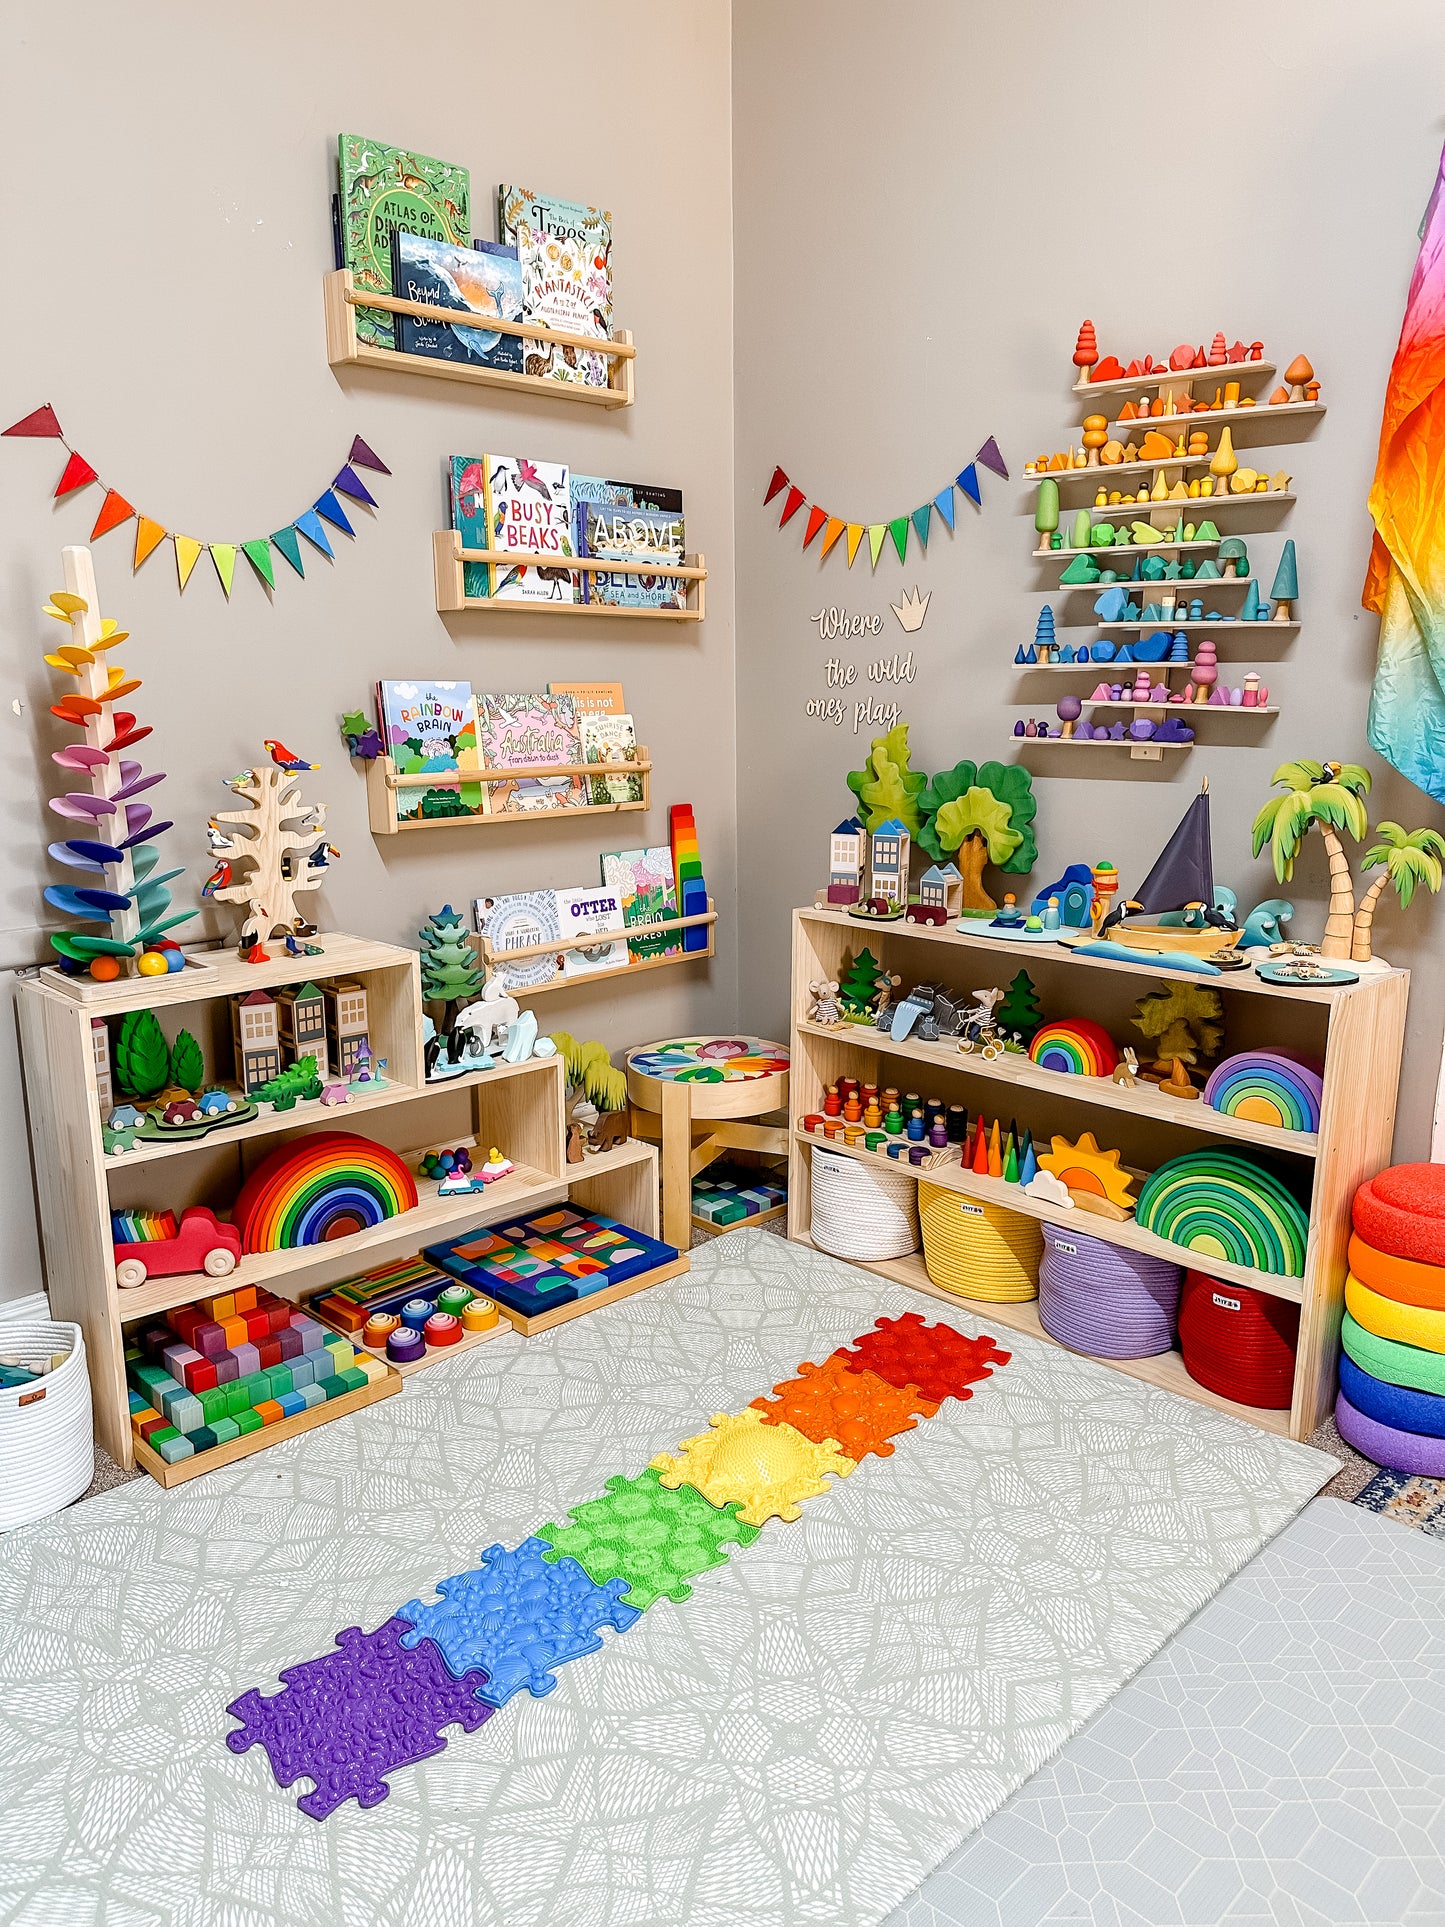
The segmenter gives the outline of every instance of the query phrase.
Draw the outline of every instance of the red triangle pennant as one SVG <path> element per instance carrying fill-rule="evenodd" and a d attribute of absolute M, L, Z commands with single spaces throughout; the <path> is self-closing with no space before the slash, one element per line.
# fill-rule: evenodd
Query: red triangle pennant
<path fill-rule="evenodd" d="M 383 461 L 373 452 L 365 441 L 359 435 L 354 438 L 348 458 L 351 463 L 362 466 L 383 474 L 390 475 L 391 471 Z"/>
<path fill-rule="evenodd" d="M 107 493 L 92 529 L 90 539 L 93 540 L 123 523 L 136 513 L 132 505 L 121 496 L 118 491 L 111 489 Z"/>
<path fill-rule="evenodd" d="M 808 547 L 829 519 L 826 511 L 815 505 L 811 507 L 803 544 L 804 550 Z"/>
<path fill-rule="evenodd" d="M 71 452 L 67 464 L 54 493 L 56 499 L 87 485 L 97 479 L 97 471 L 77 452 Z"/>
<path fill-rule="evenodd" d="M 46 404 L 3 431 L 4 436 L 61 438 L 62 432 L 52 406 Z"/>
<path fill-rule="evenodd" d="M 768 504 L 782 489 L 788 486 L 789 479 L 782 468 L 778 465 L 774 470 L 769 486 L 764 498 L 764 505 Z"/>
<path fill-rule="evenodd" d="M 795 486 L 790 486 L 780 520 L 779 526 L 786 524 L 802 505 L 806 498 L 803 491 Z"/>

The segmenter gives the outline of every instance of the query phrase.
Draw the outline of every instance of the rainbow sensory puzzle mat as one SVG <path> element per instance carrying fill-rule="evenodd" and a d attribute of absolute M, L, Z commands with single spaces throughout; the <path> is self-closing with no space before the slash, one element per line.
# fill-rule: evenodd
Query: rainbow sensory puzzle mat
<path fill-rule="evenodd" d="M 535 1315 L 617 1285 L 678 1258 L 678 1250 L 603 1215 L 564 1206 L 540 1211 L 511 1222 L 489 1226 L 425 1248 L 423 1256 L 433 1265 L 519 1314 Z"/>
<path fill-rule="evenodd" d="M 236 1754 L 262 1744 L 278 1785 L 309 1777 L 314 1789 L 296 1800 L 301 1811 L 321 1821 L 352 1797 L 365 1809 L 388 1797 L 388 1774 L 445 1750 L 441 1729 L 455 1722 L 471 1733 L 524 1686 L 537 1698 L 554 1690 L 557 1666 L 601 1649 L 601 1627 L 623 1634 L 660 1597 L 686 1602 L 694 1578 L 752 1544 L 769 1520 L 796 1520 L 803 1502 L 826 1493 L 830 1476 L 849 1477 L 867 1454 L 891 1455 L 892 1442 L 1011 1359 L 985 1334 L 973 1339 L 908 1311 L 871 1329 L 733 1414 L 714 1414 L 708 1429 L 659 1454 L 636 1477 L 610 1476 L 602 1495 L 572 1508 L 566 1524 L 546 1523 L 514 1547 L 488 1546 L 475 1569 L 439 1581 L 437 1602 L 412 1599 L 369 1635 L 354 1626 L 336 1634 L 336 1651 L 281 1669 L 282 1691 L 270 1697 L 249 1689 L 226 1708 L 241 1724 L 226 1737 Z"/>

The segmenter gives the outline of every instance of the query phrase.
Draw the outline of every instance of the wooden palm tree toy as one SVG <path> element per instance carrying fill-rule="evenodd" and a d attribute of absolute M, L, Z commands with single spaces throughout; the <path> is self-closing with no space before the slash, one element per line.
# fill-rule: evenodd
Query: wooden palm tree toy
<path fill-rule="evenodd" d="M 1253 853 L 1257 858 L 1268 843 L 1277 880 L 1285 882 L 1292 878 L 1295 861 L 1311 827 L 1317 825 L 1328 856 L 1330 876 L 1329 907 L 1320 951 L 1323 958 L 1351 959 L 1355 932 L 1355 897 L 1350 862 L 1341 840 L 1341 832 L 1359 842 L 1368 830 L 1368 818 L 1363 798 L 1372 786 L 1369 771 L 1352 763 L 1324 763 L 1302 759 L 1281 764 L 1274 773 L 1271 785 L 1284 793 L 1267 799 L 1255 817 L 1252 834 Z"/>
<path fill-rule="evenodd" d="M 98 978 L 135 973 L 140 956 L 167 931 L 197 914 L 192 909 L 167 915 L 172 899 L 165 885 L 185 872 L 180 868 L 158 873 L 155 840 L 173 825 L 154 820 L 151 804 L 134 800 L 164 781 L 165 772 L 144 773 L 141 764 L 119 753 L 152 732 L 116 704 L 142 686 L 107 656 L 127 636 L 115 620 L 101 616 L 90 550 L 80 545 L 62 549 L 65 589 L 54 593 L 44 612 L 70 627 L 70 639 L 44 658 L 68 683 L 50 712 L 79 732 L 79 740 L 51 753 L 54 764 L 86 785 L 48 800 L 51 811 L 86 831 L 48 846 L 51 857 L 71 869 L 92 874 L 93 884 L 47 886 L 44 900 L 63 914 L 103 928 L 105 935 L 53 932 L 50 942 L 69 970 L 89 969 Z"/>
<path fill-rule="evenodd" d="M 241 772 L 229 779 L 227 786 L 249 806 L 245 809 L 218 813 L 211 821 L 211 846 L 219 868 L 227 867 L 227 882 L 207 886 L 213 901 L 244 904 L 243 952 L 250 960 L 264 961 L 266 936 L 277 940 L 314 931 L 296 911 L 295 897 L 320 887 L 331 850 L 324 833 L 326 805 L 301 799 L 301 771 L 276 766 L 274 762 Z"/>
<path fill-rule="evenodd" d="M 1437 894 L 1445 877 L 1445 836 L 1436 830 L 1425 828 L 1409 831 L 1388 819 L 1375 825 L 1375 835 L 1382 840 L 1366 850 L 1360 864 L 1361 872 L 1374 869 L 1381 871 L 1366 891 L 1354 916 L 1351 963 L 1372 962 L 1372 926 L 1377 904 L 1387 887 L 1394 886 L 1401 908 L 1408 908 L 1418 886 Z"/>

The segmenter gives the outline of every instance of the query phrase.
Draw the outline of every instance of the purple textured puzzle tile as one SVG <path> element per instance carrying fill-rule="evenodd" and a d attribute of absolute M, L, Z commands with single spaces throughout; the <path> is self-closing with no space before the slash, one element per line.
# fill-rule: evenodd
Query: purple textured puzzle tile
<path fill-rule="evenodd" d="M 284 1690 L 268 1697 L 251 1688 L 226 1708 L 242 1725 L 227 1735 L 229 1749 L 239 1754 L 258 1743 L 265 1747 L 277 1784 L 288 1788 L 303 1774 L 314 1780 L 314 1790 L 296 1800 L 300 1810 L 319 1821 L 352 1796 L 363 1809 L 380 1803 L 390 1791 L 385 1774 L 445 1750 L 439 1728 L 456 1722 L 471 1733 L 495 1710 L 476 1696 L 488 1677 L 476 1668 L 458 1677 L 450 1671 L 437 1647 L 428 1638 L 404 1648 L 400 1637 L 412 1631 L 405 1620 L 393 1617 L 369 1635 L 351 1627 L 336 1634 L 337 1651 L 281 1671 Z"/>

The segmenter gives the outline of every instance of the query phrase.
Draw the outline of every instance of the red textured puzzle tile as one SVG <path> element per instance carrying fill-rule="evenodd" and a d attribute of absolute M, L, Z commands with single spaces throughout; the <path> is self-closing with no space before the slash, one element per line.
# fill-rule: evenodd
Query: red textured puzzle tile
<path fill-rule="evenodd" d="M 821 1367 L 808 1361 L 798 1367 L 798 1376 L 774 1386 L 775 1398 L 758 1397 L 751 1402 L 769 1424 L 789 1424 L 815 1444 L 833 1438 L 847 1456 L 859 1461 L 869 1451 L 881 1457 L 893 1454 L 892 1436 L 915 1428 L 917 1417 L 932 1417 L 938 1409 L 937 1403 L 923 1397 L 914 1386 L 897 1387 L 870 1370 L 856 1371 L 836 1352 Z"/>
<path fill-rule="evenodd" d="M 873 1330 L 858 1336 L 852 1348 L 840 1348 L 833 1356 L 843 1359 L 851 1372 L 871 1371 L 895 1387 L 915 1386 L 923 1398 L 941 1402 L 945 1397 L 968 1398 L 967 1387 L 991 1376 L 993 1367 L 1007 1364 L 1012 1354 L 1001 1350 L 993 1338 L 982 1334 L 973 1340 L 942 1323 L 927 1326 L 919 1313 L 909 1311 L 894 1319 L 879 1317 Z"/>

